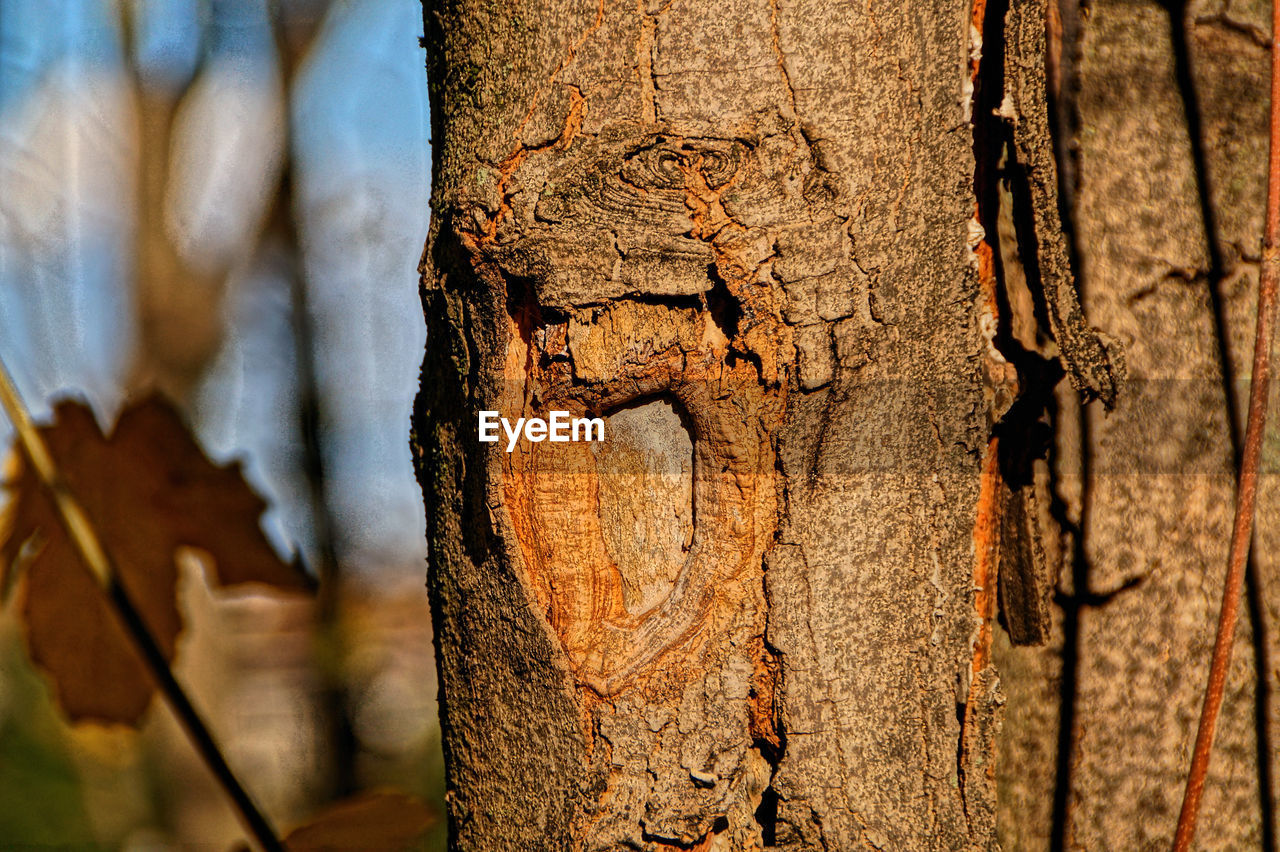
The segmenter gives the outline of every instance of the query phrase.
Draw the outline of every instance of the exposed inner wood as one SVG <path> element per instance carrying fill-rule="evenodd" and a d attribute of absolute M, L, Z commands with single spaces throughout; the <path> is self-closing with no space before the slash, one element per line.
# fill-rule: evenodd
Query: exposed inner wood
<path fill-rule="evenodd" d="M 756 365 L 730 353 L 729 341 L 709 311 L 624 301 L 567 322 L 543 324 L 536 310 L 516 311 L 502 401 L 504 416 L 545 416 L 549 410 L 568 410 L 576 416 L 609 414 L 617 443 L 606 429 L 606 448 L 586 443 L 520 443 L 504 462 L 506 502 L 533 589 L 583 683 L 605 696 L 635 684 L 635 675 L 673 651 L 669 666 L 694 663 L 718 599 L 732 605 L 741 596 L 732 591 L 746 574 L 761 571 L 761 557 L 775 525 L 774 466 L 766 424 L 777 410 L 777 394 L 761 384 Z M 563 337 L 576 369 L 546 356 L 545 342 Z M 583 371 L 611 379 L 586 383 L 577 380 Z M 680 459 L 682 441 L 692 452 L 687 462 Z M 652 419 L 665 416 L 668 422 L 656 429 Z M 659 394 L 675 404 L 653 402 Z"/>
<path fill-rule="evenodd" d="M 607 554 L 618 567 L 623 585 L 624 608 L 634 616 L 659 605 L 678 578 L 679 569 L 692 545 L 694 513 L 693 496 L 693 446 L 691 434 L 682 421 L 682 412 L 668 399 L 659 397 L 617 410 L 607 417 L 606 443 L 592 446 L 598 480 L 599 509 Z"/>

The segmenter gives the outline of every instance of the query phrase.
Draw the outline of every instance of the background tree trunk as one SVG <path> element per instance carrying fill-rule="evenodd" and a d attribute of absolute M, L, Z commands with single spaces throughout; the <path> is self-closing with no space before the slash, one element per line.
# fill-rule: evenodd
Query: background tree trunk
<path fill-rule="evenodd" d="M 1009 129 L 991 117 L 996 108 L 1021 127 L 1023 151 L 1048 150 L 1042 51 L 1025 51 L 1019 102 L 1003 104 L 1004 6 L 876 0 L 865 3 L 556 0 L 427 3 L 435 174 L 423 293 L 430 338 L 414 438 L 427 504 L 451 822 L 457 849 L 961 850 L 995 848 L 994 740 L 1002 698 L 990 657 L 1001 539 L 1041 548 L 1031 456 L 1018 432 L 1039 414 L 1022 412 L 1002 455 L 991 427 L 1012 404 L 1017 374 L 998 349 L 1010 326 L 996 278 L 994 175 Z M 558 409 L 608 417 L 606 446 L 521 442 L 514 452 L 476 441 L 477 412 L 493 409 L 512 419 Z M 1042 253 L 1042 278 L 1060 283 L 1048 318 L 1070 317 L 1073 303 L 1056 216 L 1052 159 L 1028 167 L 1038 193 L 1028 254 Z M 1011 562 L 1031 583 L 1008 587 L 1031 615 L 1013 618 L 1024 638 L 1042 632 L 1047 586 Z M 1078 322 L 1063 352 L 1101 353 L 1077 381 L 1096 392 L 1106 353 Z M 1032 45 L 1043 47 L 1044 5 L 1026 4 Z"/>
<path fill-rule="evenodd" d="M 996 658 L 1008 696 L 1001 752 L 1001 841 L 1005 849 L 1167 849 L 1172 841 L 1196 730 L 1222 591 L 1234 499 L 1233 445 L 1242 433 L 1254 325 L 1265 184 L 1269 5 L 1262 3 L 1155 3 L 1142 0 L 1098 0 L 1081 9 L 1064 3 L 1063 133 L 1072 151 L 1075 235 L 1086 312 L 1125 345 L 1130 376 L 1114 413 L 1083 412 L 1063 398 L 1057 458 L 1061 515 L 1074 535 L 1061 581 L 1061 631 L 1047 649 L 997 649 Z M 1273 436 L 1264 451 L 1246 625 L 1241 626 L 1197 833 L 1196 849 L 1275 849 L 1274 657 L 1265 627 L 1277 623 L 1280 499 L 1274 474 L 1277 445 Z"/>

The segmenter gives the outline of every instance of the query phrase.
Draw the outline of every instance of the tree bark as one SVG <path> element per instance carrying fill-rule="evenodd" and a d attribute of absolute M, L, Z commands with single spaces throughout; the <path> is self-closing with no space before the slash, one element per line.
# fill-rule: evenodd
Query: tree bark
<path fill-rule="evenodd" d="M 1208 671 L 1225 570 L 1234 502 L 1233 430 L 1241 436 L 1254 324 L 1265 187 L 1269 10 L 1266 3 L 1158 3 L 1141 0 L 1097 0 L 1081 15 L 1068 2 L 1064 45 L 1063 132 L 1073 153 L 1074 234 L 1085 310 L 1124 343 L 1130 375 L 1114 413 L 1104 417 L 1062 400 L 1057 456 L 1059 512 L 1071 534 L 1053 640 L 1047 649 L 998 648 L 995 656 L 1009 694 L 1002 741 L 1001 842 L 1005 849 L 1168 849 L 1177 822 Z M 1265 628 L 1277 622 L 1280 521 L 1273 438 L 1264 451 L 1246 623 L 1240 628 L 1196 837 L 1196 849 L 1275 849 L 1274 654 Z"/>
<path fill-rule="evenodd" d="M 1002 104 L 1003 82 L 982 52 L 1003 56 L 1003 11 L 961 0 L 840 4 L 810 0 L 611 2 L 607 0 L 451 0 L 426 6 L 435 168 L 423 295 L 430 335 L 413 441 L 427 503 L 451 826 L 456 849 L 952 850 L 996 848 L 993 741 L 1003 700 L 990 658 L 1001 540 L 1040 547 L 1034 476 L 1006 482 L 1007 461 L 1029 471 L 1030 456 L 1001 456 L 995 425 L 1017 398 L 1017 373 L 997 348 L 1007 325 L 995 276 L 994 219 L 974 209 L 991 183 L 998 137 L 985 117 Z M 493 409 L 512 420 L 557 409 L 607 418 L 606 445 L 478 442 L 477 413 Z M 1053 302 L 1088 363 L 1068 364 L 1084 390 L 1107 395 L 1107 350 L 1082 332 L 1068 279 Z M 1022 629 L 1035 635 L 1048 599 L 1043 579 L 1010 562 L 1028 581 L 1006 592 L 1032 611 Z"/>

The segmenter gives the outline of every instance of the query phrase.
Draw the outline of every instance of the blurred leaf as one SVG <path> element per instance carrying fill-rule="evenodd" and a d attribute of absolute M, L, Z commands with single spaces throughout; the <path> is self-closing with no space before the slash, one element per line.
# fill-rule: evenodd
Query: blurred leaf
<path fill-rule="evenodd" d="M 172 659 L 183 621 L 176 602 L 178 572 L 174 554 L 183 546 L 199 547 L 211 556 L 220 585 L 260 583 L 292 590 L 307 590 L 311 584 L 299 566 L 282 563 L 257 524 L 266 504 L 243 481 L 238 464 L 217 467 L 204 456 L 174 409 L 157 396 L 125 408 L 110 439 L 104 437 L 88 407 L 73 401 L 55 406 L 55 424 L 40 430 L 65 481 L 95 527 L 125 587 L 166 657 Z M 27 647 L 34 661 L 51 676 L 59 703 L 71 719 L 137 724 L 147 707 L 154 687 L 103 593 L 81 562 L 60 524 L 53 505 L 27 464 L 22 465 L 13 481 L 14 499 L 8 524 L 0 533 L 0 571 L 26 570 L 22 609 Z M 33 555 L 20 567 L 26 542 L 35 542 Z"/>
<path fill-rule="evenodd" d="M 404 852 L 419 848 L 428 831 L 439 822 L 438 816 L 429 806 L 414 798 L 401 793 L 373 792 L 358 795 L 327 807 L 306 824 L 293 830 L 284 840 L 289 852 L 364 852 L 371 849 L 380 852 Z M 247 852 L 248 848 L 242 844 L 232 852 Z"/>

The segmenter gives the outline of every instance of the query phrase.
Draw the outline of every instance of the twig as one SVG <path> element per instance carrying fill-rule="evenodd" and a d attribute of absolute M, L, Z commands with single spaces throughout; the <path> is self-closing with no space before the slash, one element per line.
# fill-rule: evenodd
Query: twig
<path fill-rule="evenodd" d="M 1240 467 L 1235 517 L 1222 604 L 1208 682 L 1184 798 L 1173 845 L 1174 852 L 1187 852 L 1193 839 L 1232 650 L 1247 557 L 1249 553 L 1255 510 L 1257 475 L 1266 420 L 1280 263 L 1280 0 L 1272 2 L 1270 144 L 1268 164 L 1267 205 L 1258 298 L 1257 323 L 1246 432 Z"/>
<path fill-rule="evenodd" d="M 46 445 L 33 424 L 4 363 L 0 359 L 0 403 L 16 429 L 22 450 L 43 486 L 53 499 L 57 513 L 83 563 L 106 594 L 127 633 L 133 641 L 150 673 L 205 763 L 232 800 L 245 826 L 267 852 L 288 852 L 232 771 L 203 720 L 174 676 L 164 655 L 118 576 L 89 519 L 66 486 Z"/>

